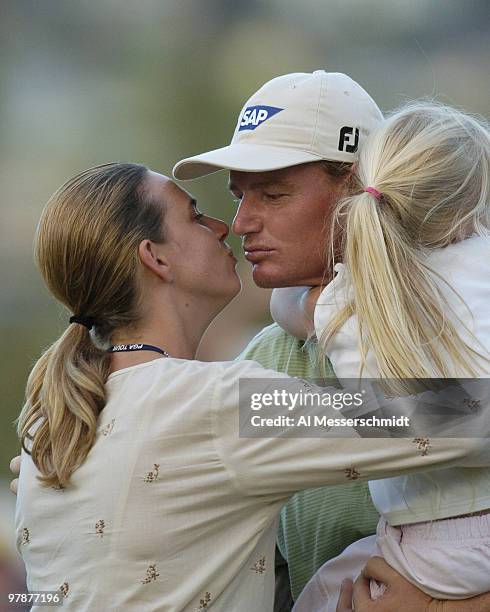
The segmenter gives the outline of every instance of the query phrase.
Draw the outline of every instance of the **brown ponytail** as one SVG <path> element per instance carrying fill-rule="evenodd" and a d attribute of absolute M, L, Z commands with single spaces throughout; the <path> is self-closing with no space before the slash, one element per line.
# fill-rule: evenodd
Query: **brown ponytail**
<path fill-rule="evenodd" d="M 52 294 L 73 313 L 95 320 L 93 330 L 77 323 L 71 324 L 57 341 L 47 349 L 35 365 L 28 379 L 25 404 L 18 420 L 18 433 L 24 449 L 30 454 L 41 475 L 40 479 L 46 486 L 65 487 L 74 471 L 82 464 L 95 440 L 98 415 L 106 403 L 105 385 L 109 372 L 110 358 L 106 350 L 113 332 L 138 320 L 138 285 L 139 259 L 137 253 L 139 243 L 146 238 L 160 243 L 163 239 L 163 206 L 146 199 L 144 189 L 147 169 L 142 165 L 115 163 L 89 169 L 70 180 L 53 195 L 43 211 L 36 237 L 36 260 L 45 281 Z"/>

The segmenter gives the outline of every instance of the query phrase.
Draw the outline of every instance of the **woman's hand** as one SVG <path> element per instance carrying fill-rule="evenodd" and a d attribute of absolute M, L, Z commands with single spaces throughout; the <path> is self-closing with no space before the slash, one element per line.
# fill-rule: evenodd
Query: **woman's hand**
<path fill-rule="evenodd" d="M 18 480 L 18 476 L 20 472 L 21 461 L 21 457 L 20 455 L 13 458 L 10 463 L 10 469 L 16 478 L 12 480 L 10 484 L 10 488 L 11 492 L 17 495 Z"/>
<path fill-rule="evenodd" d="M 406 580 L 394 570 L 380 557 L 372 557 L 368 562 L 362 572 L 353 585 L 349 579 L 343 582 L 336 612 L 398 612 L 402 610 L 406 612 L 490 612 L 490 593 L 463 600 L 437 600 L 430 597 Z M 386 585 L 386 590 L 383 596 L 376 600 L 371 600 L 369 583 L 371 578 Z"/>

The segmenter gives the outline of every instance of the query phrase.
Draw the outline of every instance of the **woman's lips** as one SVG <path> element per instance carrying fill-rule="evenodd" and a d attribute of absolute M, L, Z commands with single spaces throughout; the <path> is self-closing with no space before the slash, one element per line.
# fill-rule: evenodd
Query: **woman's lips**
<path fill-rule="evenodd" d="M 228 245 L 226 243 L 224 247 L 227 254 L 231 258 L 237 263 L 238 261 L 234 254 L 232 248 Z"/>

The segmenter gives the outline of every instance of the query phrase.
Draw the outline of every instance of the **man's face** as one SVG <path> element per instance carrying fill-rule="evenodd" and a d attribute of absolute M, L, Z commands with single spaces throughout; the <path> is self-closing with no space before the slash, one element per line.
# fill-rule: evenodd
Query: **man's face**
<path fill-rule="evenodd" d="M 253 279 L 258 286 L 267 288 L 319 284 L 324 277 L 326 257 L 326 232 L 329 228 L 331 210 L 343 193 L 342 183 L 329 177 L 319 161 L 274 171 L 251 173 L 231 171 L 229 189 L 240 204 L 232 225 L 232 231 L 241 236 L 246 259 L 253 265 Z"/>

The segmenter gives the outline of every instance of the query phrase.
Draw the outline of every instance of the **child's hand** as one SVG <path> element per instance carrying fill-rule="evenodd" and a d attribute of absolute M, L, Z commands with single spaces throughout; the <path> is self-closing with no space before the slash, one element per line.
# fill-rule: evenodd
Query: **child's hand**
<path fill-rule="evenodd" d="M 313 315 L 317 299 L 321 292 L 322 287 L 291 287 L 287 288 L 274 289 L 272 293 L 270 304 L 271 315 L 276 322 L 286 331 L 292 335 L 300 339 L 306 339 L 314 332 Z"/>
<path fill-rule="evenodd" d="M 322 291 L 324 288 L 324 286 L 316 286 L 312 287 L 309 287 L 307 292 L 303 298 L 303 304 L 306 315 L 310 318 L 313 324 L 315 307 Z"/>

